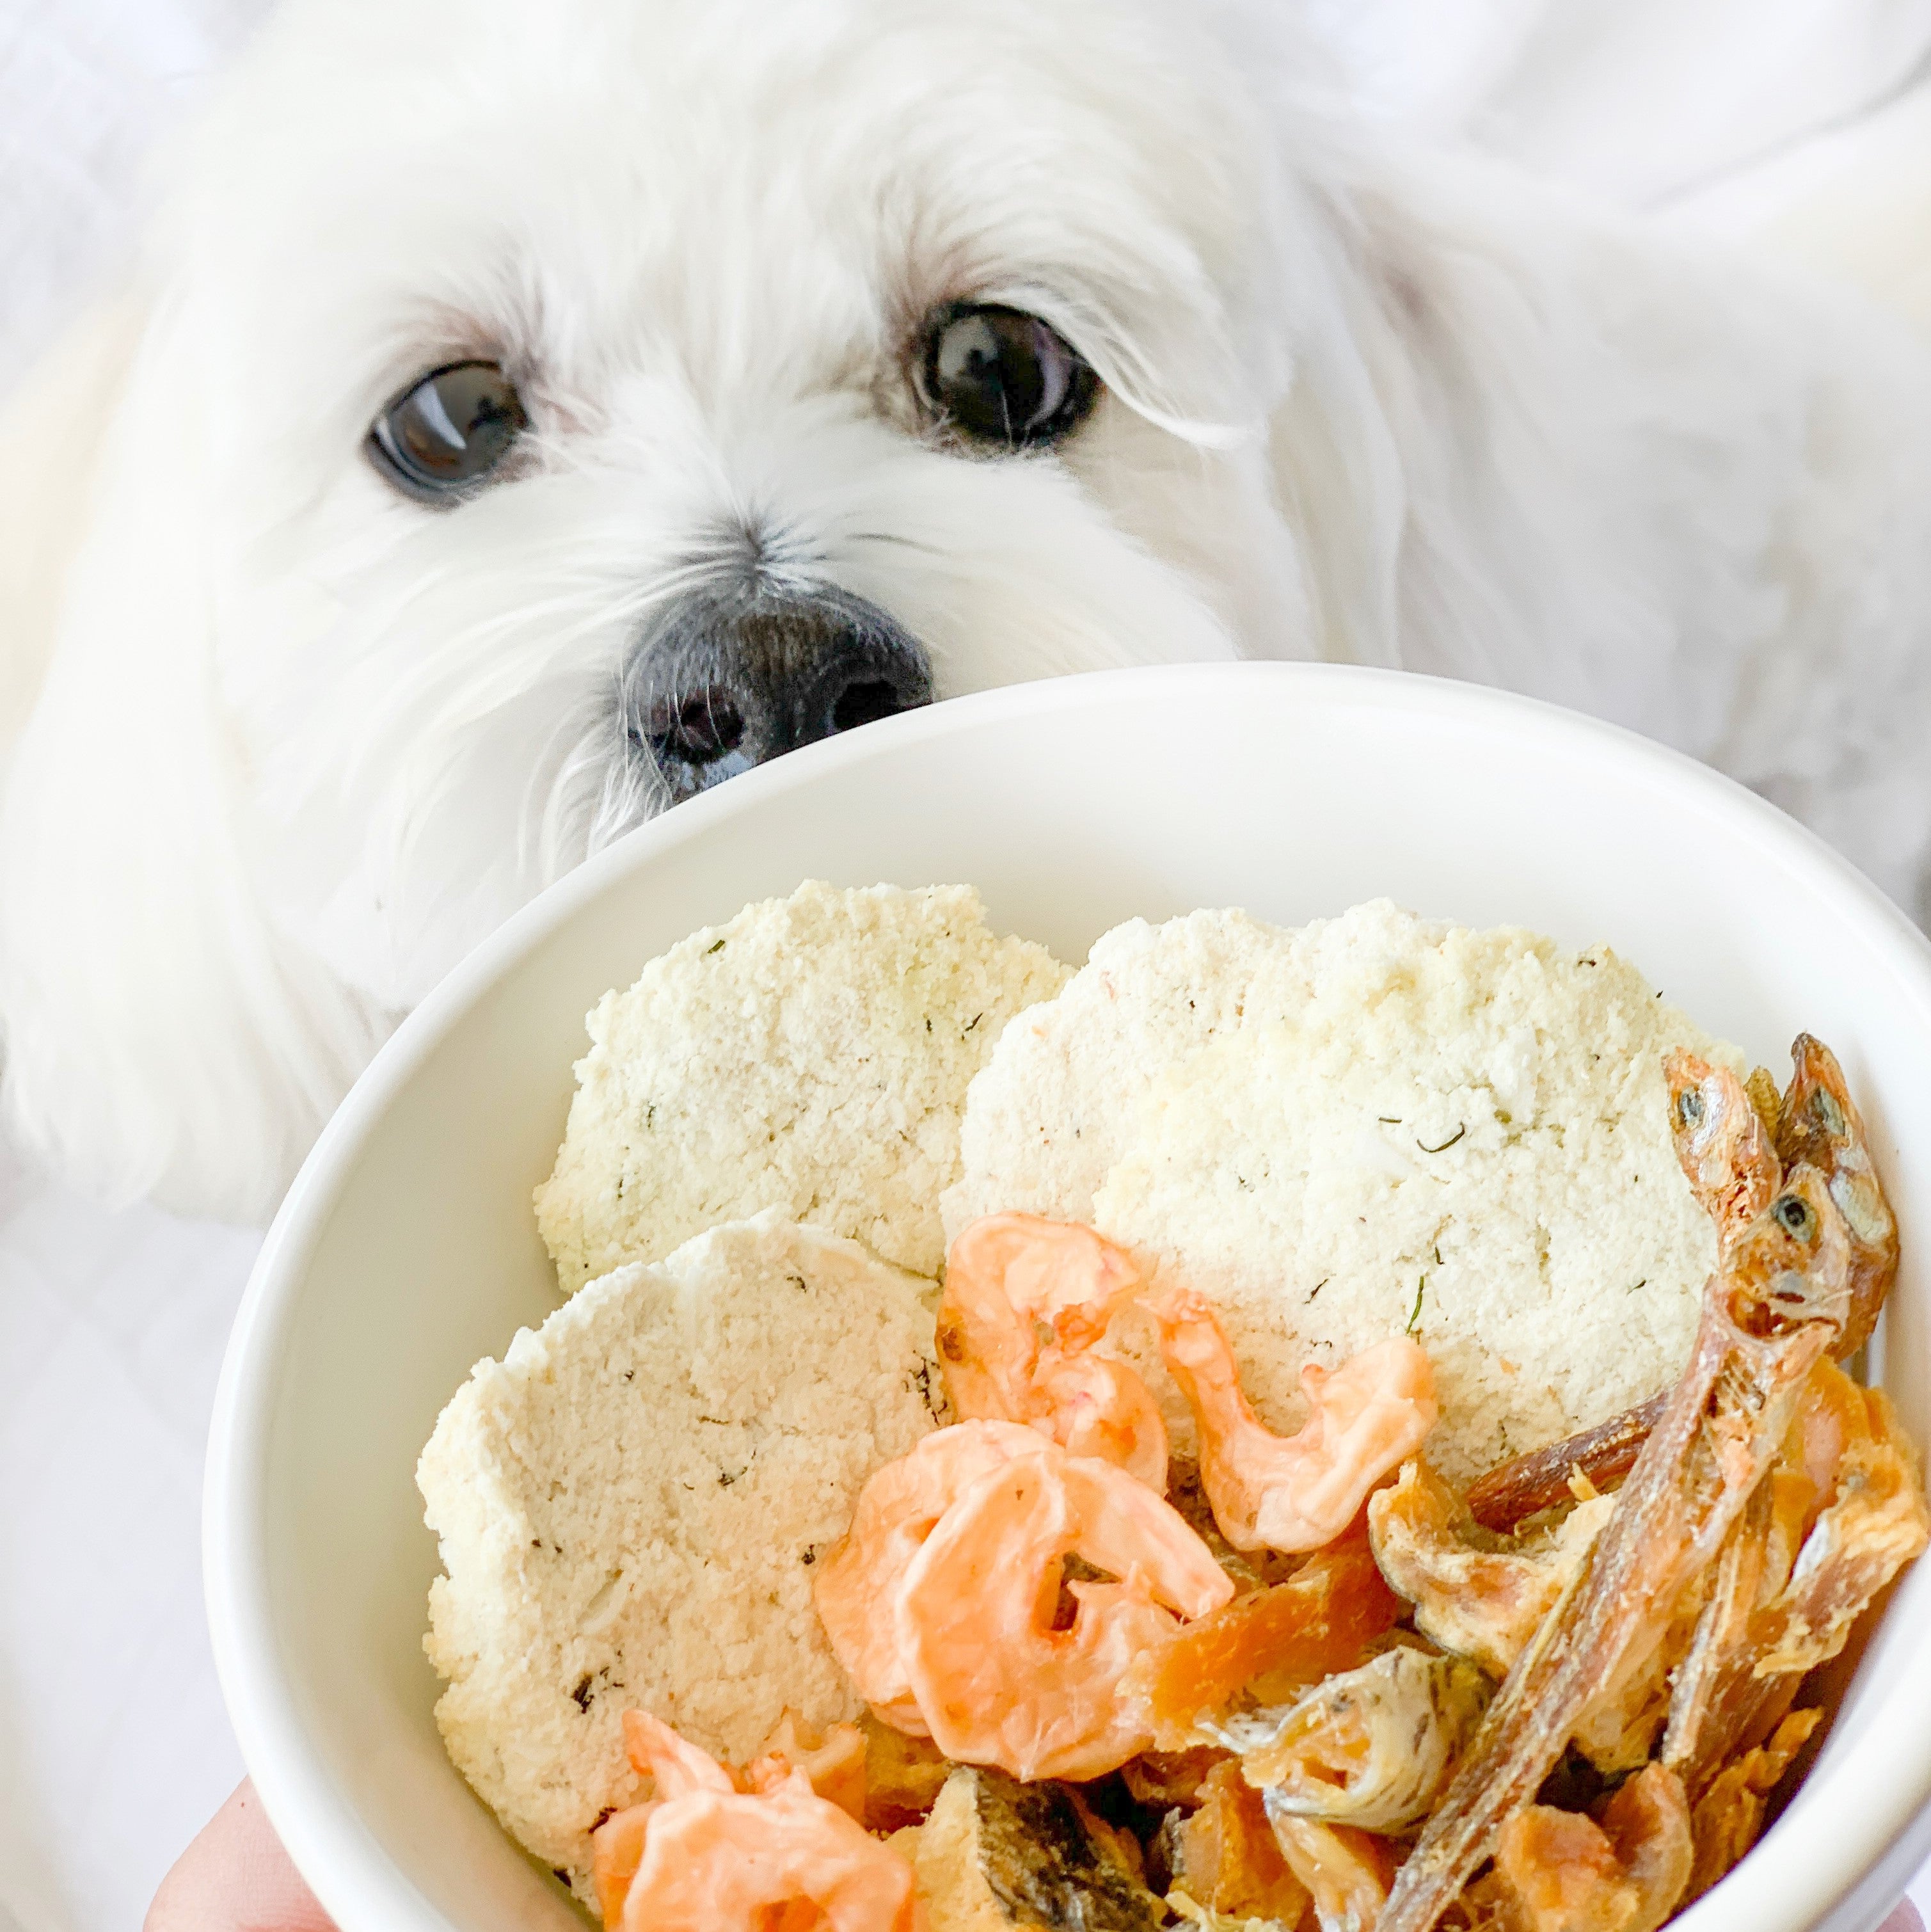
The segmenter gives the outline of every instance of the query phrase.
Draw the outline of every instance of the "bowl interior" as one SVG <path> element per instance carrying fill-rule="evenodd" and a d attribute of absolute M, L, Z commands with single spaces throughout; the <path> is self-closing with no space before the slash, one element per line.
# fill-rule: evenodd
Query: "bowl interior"
<path fill-rule="evenodd" d="M 438 1685 L 420 1650 L 436 1552 L 412 1480 L 415 1460 L 440 1408 L 472 1366 L 556 1305 L 529 1202 L 559 1143 L 589 1005 L 686 932 L 814 875 L 841 884 L 973 882 L 1000 926 L 1045 941 L 1074 962 L 1114 922 L 1228 903 L 1293 923 L 1384 894 L 1431 916 L 1531 926 L 1579 946 L 1607 940 L 1700 1022 L 1780 1072 L 1800 1026 L 1834 1045 L 1865 1108 L 1903 1227 L 1905 1257 L 1878 1364 L 1920 1442 L 1931 1432 L 1931 1265 L 1918 1240 L 1931 1216 L 1931 952 L 1904 920 L 1807 834 L 1727 782 L 1622 734 L 1521 700 L 1391 674 L 1241 664 L 1072 679 L 941 706 L 785 758 L 646 827 L 557 886 L 459 970 L 406 1026 L 345 1104 L 277 1221 L 232 1342 L 209 1459 L 209 1598 L 218 1659 L 243 1748 L 270 1810 L 324 1903 L 358 1932 L 581 1926 L 559 1887 L 519 1855 L 448 1764 L 430 1717 Z M 1684 1923 L 1843 1927 L 1875 1922 L 1911 1814 L 1931 1791 L 1931 1564 L 1906 1577 L 1846 1698 L 1816 1770 L 1761 1848 Z"/>

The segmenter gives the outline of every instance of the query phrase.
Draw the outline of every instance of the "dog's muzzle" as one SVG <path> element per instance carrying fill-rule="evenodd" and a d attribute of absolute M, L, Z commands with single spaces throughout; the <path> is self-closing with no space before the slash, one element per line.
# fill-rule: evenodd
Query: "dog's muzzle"
<path fill-rule="evenodd" d="M 797 747 L 932 701 L 931 671 L 924 649 L 876 604 L 833 586 L 802 590 L 761 587 L 698 592 L 665 608 L 636 644 L 622 674 L 619 706 L 632 756 L 648 756 L 673 803 Z"/>

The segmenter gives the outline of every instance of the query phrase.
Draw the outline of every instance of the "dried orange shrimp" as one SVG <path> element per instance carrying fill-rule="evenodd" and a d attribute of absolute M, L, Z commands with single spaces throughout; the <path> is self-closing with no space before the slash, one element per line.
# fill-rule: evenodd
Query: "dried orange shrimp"
<path fill-rule="evenodd" d="M 810 1776 L 776 1753 L 761 1758 L 736 1775 L 655 1718 L 635 1711 L 625 1713 L 625 1745 L 634 1768 L 655 1779 L 656 1797 L 610 1816 L 594 1834 L 596 1882 L 608 1932 L 922 1932 L 925 1923 L 908 1862 L 866 1833 L 845 1810 L 814 1792 Z"/>
<path fill-rule="evenodd" d="M 946 1514 L 910 1565 L 897 1607 L 901 1643 L 919 1708 L 941 1750 L 959 1761 L 995 1765 L 1023 1779 L 1093 1778 L 1116 1768 L 1151 1741 L 1146 1721 L 1120 1694 L 1120 1681 L 1135 1658 L 1176 1628 L 1179 1617 L 1198 1618 L 1231 1599 L 1234 1586 L 1195 1532 L 1160 1498 L 1113 1464 L 1051 1454 L 1015 1460 L 979 1480 Z M 1065 1558 L 1071 1556 L 1117 1580 L 1078 1580 L 1064 1585 L 1075 1606 L 1069 1628 L 1055 1628 Z"/>
<path fill-rule="evenodd" d="M 948 1258 L 946 1290 L 936 1333 L 949 1395 L 958 1415 L 1028 1424 L 1076 1455 L 1099 1456 L 1120 1465 L 1157 1491 L 1165 1491 L 1168 1442 L 1156 1400 L 1131 1366 L 1091 1352 L 1115 1312 L 1139 1287 L 1139 1273 L 1125 1252 L 1087 1226 L 1008 1212 L 970 1222 L 954 1241 Z"/>
<path fill-rule="evenodd" d="M 923 1438 L 911 1452 L 877 1471 L 861 1492 L 850 1529 L 820 1567 L 814 1590 L 817 1609 L 833 1649 L 858 1690 L 881 1720 L 913 1736 L 927 1736 L 905 1669 L 892 1610 L 907 1568 L 947 1508 L 973 1482 L 1013 1457 L 1046 1453 L 1053 1447 L 1047 1438 L 1018 1424 L 979 1420 L 940 1430 Z"/>
<path fill-rule="evenodd" d="M 1399 1336 L 1369 1348 L 1333 1371 L 1309 1363 L 1301 1371 L 1312 1414 L 1294 1436 L 1276 1436 L 1259 1422 L 1240 1387 L 1232 1346 L 1210 1303 L 1194 1291 L 1177 1289 L 1154 1306 L 1163 1355 L 1194 1413 L 1200 1430 L 1201 1482 L 1222 1533 L 1237 1550 L 1312 1550 L 1335 1539 L 1348 1527 L 1375 1483 L 1418 1448 L 1438 1415 L 1432 1370 L 1426 1354 L 1414 1341 Z"/>

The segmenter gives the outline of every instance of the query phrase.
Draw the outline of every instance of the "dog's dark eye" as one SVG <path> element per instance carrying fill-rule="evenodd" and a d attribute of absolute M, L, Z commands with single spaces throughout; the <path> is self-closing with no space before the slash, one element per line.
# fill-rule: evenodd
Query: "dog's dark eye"
<path fill-rule="evenodd" d="M 405 492 L 423 500 L 440 500 L 460 494 L 483 479 L 499 464 L 528 422 L 514 386 L 495 363 L 471 362 L 449 365 L 428 374 L 385 406 L 370 428 L 367 447 L 378 469 Z"/>
<path fill-rule="evenodd" d="M 1056 440 L 1074 428 L 1089 412 L 1099 392 L 1099 378 L 1085 360 L 1048 324 L 1021 310 L 993 305 L 951 304 L 937 312 L 928 322 L 920 372 L 923 401 L 942 424 L 977 441 L 1015 449 Z"/>

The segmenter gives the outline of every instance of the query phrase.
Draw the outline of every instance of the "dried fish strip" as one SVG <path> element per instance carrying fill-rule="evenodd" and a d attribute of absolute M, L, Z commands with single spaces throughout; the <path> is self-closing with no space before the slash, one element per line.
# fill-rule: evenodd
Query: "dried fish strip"
<path fill-rule="evenodd" d="M 1206 1741 L 1199 1720 L 1216 1716 L 1244 1696 L 1262 1703 L 1288 1702 L 1324 1678 L 1363 1661 L 1368 1646 L 1394 1626 L 1402 1610 L 1364 1544 L 1348 1542 L 1315 1554 L 1287 1582 L 1247 1594 L 1165 1635 L 1130 1665 L 1120 1685 L 1121 1700 L 1143 1718 L 1156 1750 L 1175 1750 Z"/>
<path fill-rule="evenodd" d="M 1504 1678 L 1549 1610 L 1579 1573 L 1614 1503 L 1603 1497 L 1578 1504 L 1558 1524 L 1517 1541 L 1480 1527 L 1461 1498 L 1424 1460 L 1405 1465 L 1399 1482 L 1371 1497 L 1369 1509 L 1371 1541 L 1381 1572 L 1399 1594 L 1414 1604 L 1417 1628 L 1445 1649 L 1472 1659 L 1498 1682 Z"/>
<path fill-rule="evenodd" d="M 1551 1613 L 1493 1703 L 1473 1753 L 1398 1877 L 1377 1932 L 1427 1932 L 1489 1855 L 1501 1822 L 1530 1800 L 1588 1708 L 1633 1654 L 1649 1652 L 1672 1619 L 1684 1586 L 1713 1558 L 1778 1448 L 1810 1369 L 1834 1349 L 1849 1317 L 1849 1235 L 1824 1172 L 1804 1166 L 1732 1250 L 1708 1288 L 1690 1362 L 1644 1448 L 1594 1551 L 1585 1581 Z"/>
<path fill-rule="evenodd" d="M 1242 1754 L 1242 1772 L 1248 1784 L 1268 1792 L 1273 1811 L 1384 1832 L 1403 1831 L 1418 1822 L 1433 1805 L 1459 1766 L 1489 1702 L 1491 1686 L 1484 1673 L 1465 1660 L 1405 1646 L 1390 1649 L 1357 1669 L 1331 1677 L 1285 1710 L 1256 1712 L 1215 1727 L 1220 1742 Z"/>
<path fill-rule="evenodd" d="M 1573 1498 L 1576 1472 L 1595 1490 L 1613 1490 L 1627 1478 L 1669 1398 L 1666 1390 L 1646 1402 L 1587 1430 L 1498 1466 L 1471 1484 L 1465 1498 L 1472 1516 L 1485 1529 L 1508 1534 L 1528 1519 Z"/>

